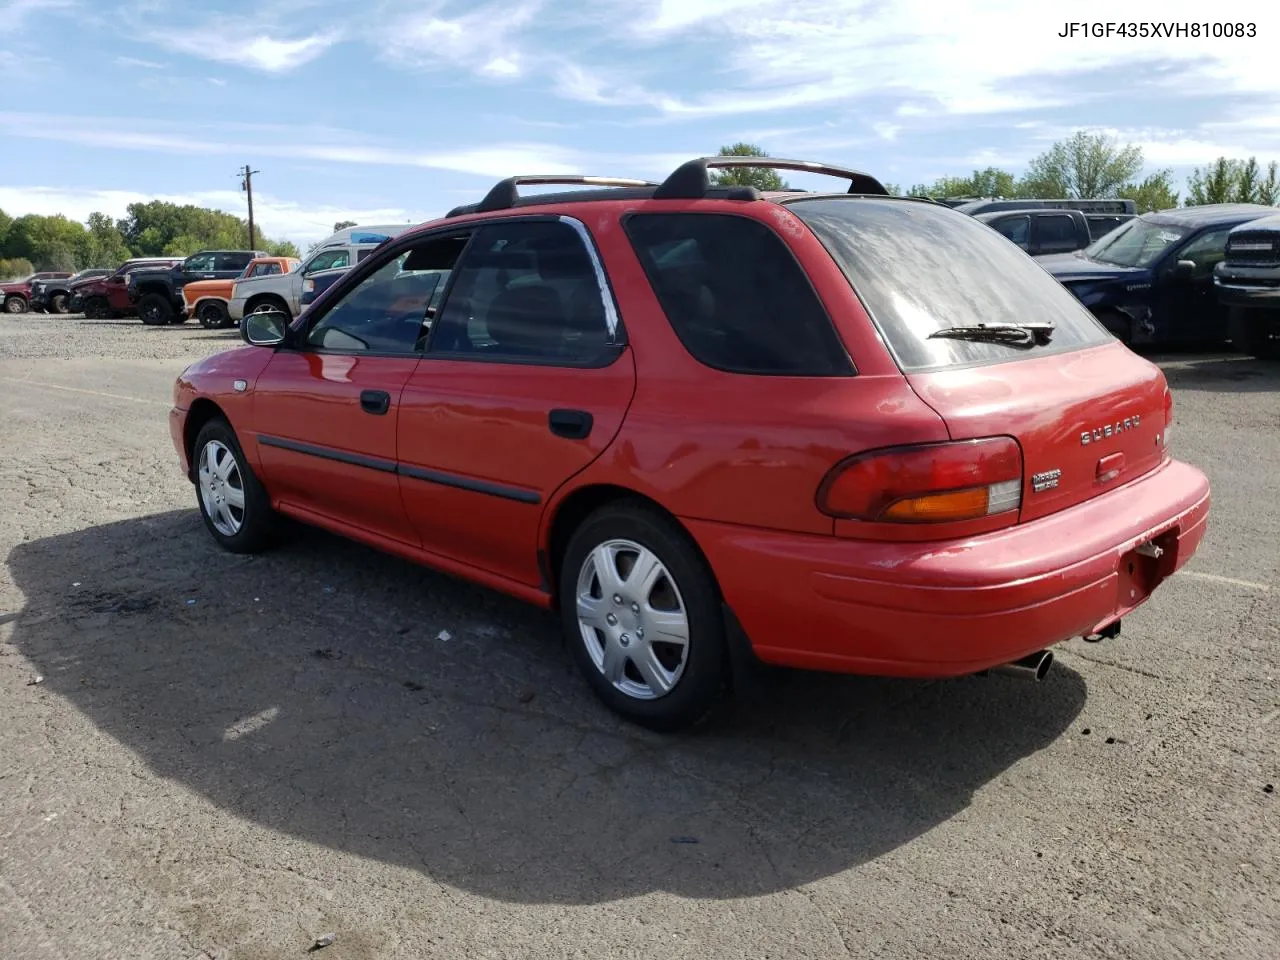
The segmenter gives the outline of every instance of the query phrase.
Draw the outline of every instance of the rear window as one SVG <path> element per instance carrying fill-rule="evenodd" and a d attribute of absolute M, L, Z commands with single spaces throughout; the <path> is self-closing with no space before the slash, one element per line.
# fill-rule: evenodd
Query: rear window
<path fill-rule="evenodd" d="M 678 338 L 693 357 L 707 366 L 731 373 L 801 376 L 847 376 L 854 373 L 852 363 L 806 275 L 785 243 L 768 226 L 747 217 L 717 214 L 632 214 L 624 220 L 625 229 L 655 293 Z"/>
<path fill-rule="evenodd" d="M 1112 335 L 1051 275 L 1032 258 L 981 221 L 939 205 L 899 200 L 824 198 L 787 203 L 788 208 L 808 224 L 844 272 L 899 365 L 906 372 L 1002 361 L 1066 351 L 1113 341 Z M 1020 322 L 1050 322 L 1056 327 L 1051 344 L 1028 350 L 1003 344 L 928 338 L 930 334 L 947 327 Z"/>

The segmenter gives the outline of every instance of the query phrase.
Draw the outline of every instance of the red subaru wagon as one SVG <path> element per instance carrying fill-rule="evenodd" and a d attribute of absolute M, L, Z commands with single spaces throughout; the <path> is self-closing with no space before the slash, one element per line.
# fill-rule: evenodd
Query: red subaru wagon
<path fill-rule="evenodd" d="M 752 666 L 763 664 L 931 679 L 1002 670 L 1040 678 L 1053 658 L 1046 648 L 1073 637 L 1104 638 L 1194 553 L 1205 532 L 1211 494 L 1203 473 L 1169 457 L 1172 398 L 1161 370 L 1121 344 L 1034 260 L 974 218 L 929 201 L 892 197 L 868 174 L 804 161 L 704 157 L 684 164 L 662 183 L 585 177 L 516 177 L 498 183 L 483 200 L 387 241 L 294 319 L 266 309 L 245 318 L 242 347 L 193 364 L 176 382 L 170 430 L 210 533 L 229 551 L 255 551 L 269 544 L 281 513 L 558 611 L 571 652 L 594 691 L 621 716 L 659 730 L 696 722 Z M 762 194 L 750 187 L 714 185 L 708 168 L 737 164 L 811 171 L 848 180 L 847 192 Z M 521 196 L 518 186 L 571 183 L 591 188 Z"/>

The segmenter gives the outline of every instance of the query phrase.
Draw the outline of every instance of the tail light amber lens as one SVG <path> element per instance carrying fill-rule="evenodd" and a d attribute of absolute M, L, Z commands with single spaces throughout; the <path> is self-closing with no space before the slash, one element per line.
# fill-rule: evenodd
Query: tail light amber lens
<path fill-rule="evenodd" d="M 889 448 L 858 455 L 841 462 L 825 478 L 817 494 L 817 507 L 831 517 L 878 522 L 919 523 L 957 522 L 1014 512 L 1020 508 L 1023 477 L 1023 465 L 1020 447 L 1012 437 L 995 437 L 976 440 Z"/>

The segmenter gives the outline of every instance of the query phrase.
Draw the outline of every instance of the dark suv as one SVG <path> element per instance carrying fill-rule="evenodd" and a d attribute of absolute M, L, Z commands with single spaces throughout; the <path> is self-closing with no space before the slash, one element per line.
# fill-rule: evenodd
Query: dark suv
<path fill-rule="evenodd" d="M 1071 253 L 1037 258 L 1039 263 L 1061 282 L 1117 337 L 1129 345 L 1221 342 L 1227 338 L 1226 308 L 1220 304 L 1214 282 L 1214 268 L 1224 258 L 1228 233 L 1235 227 L 1271 212 L 1274 208 L 1253 204 L 1218 204 L 1166 210 L 1144 214 L 1113 230 L 1084 249 Z"/>
<path fill-rule="evenodd" d="M 1229 310 L 1229 336 L 1238 350 L 1261 358 L 1280 359 L 1280 214 L 1247 223 L 1233 229 L 1228 236 L 1225 256 L 1215 269 L 1214 280 L 1219 301 Z"/>
<path fill-rule="evenodd" d="M 142 322 L 149 325 L 162 325 L 175 322 L 181 323 L 188 319 L 182 288 L 188 282 L 217 279 L 235 279 L 241 275 L 252 260 L 270 255 L 262 251 L 235 251 L 218 250 L 199 252 L 188 257 L 167 271 L 138 273 L 132 276 L 128 284 L 128 296 Z"/>

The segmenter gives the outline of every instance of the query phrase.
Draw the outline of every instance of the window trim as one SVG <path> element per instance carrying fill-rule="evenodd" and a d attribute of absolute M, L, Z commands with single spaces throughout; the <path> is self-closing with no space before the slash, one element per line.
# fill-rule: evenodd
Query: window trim
<path fill-rule="evenodd" d="M 465 224 L 471 231 L 472 240 L 483 228 L 511 223 L 560 223 L 570 227 L 584 246 L 596 277 L 597 290 L 605 310 L 607 334 L 611 341 L 593 356 L 578 358 L 517 357 L 500 355 L 480 356 L 469 353 L 451 352 L 431 349 L 439 324 L 433 324 L 426 342 L 421 348 L 423 358 L 463 362 L 570 369 L 597 369 L 611 366 L 622 354 L 628 344 L 625 330 L 609 280 L 593 238 L 585 224 L 576 218 L 558 214 L 532 214 L 494 217 Z M 456 264 L 442 296 L 440 314 L 447 308 L 457 277 Z M 465 260 L 471 245 L 470 240 L 459 255 L 458 264 Z M 442 230 L 446 236 L 450 231 Z"/>
<path fill-rule="evenodd" d="M 1017 211 L 1005 216 L 999 217 L 987 224 L 1007 240 L 1022 249 L 1030 251 L 1034 244 L 1032 237 L 1032 218 L 1027 211 Z M 1026 227 L 1026 233 L 1025 240 L 1021 243 L 1002 231 L 999 227 L 1022 220 Z"/>
<path fill-rule="evenodd" d="M 860 376 L 858 366 L 813 281 L 794 251 L 777 230 L 765 219 L 734 212 L 689 210 L 657 211 L 630 210 L 622 215 L 620 223 L 629 245 L 646 278 L 647 283 L 662 316 L 688 356 L 701 366 L 721 372 L 739 376 L 811 379 L 844 379 Z M 664 216 L 736 218 L 759 224 L 781 244 L 811 292 L 826 322 L 847 365 L 847 372 L 831 374 L 813 374 L 784 371 L 764 371 L 732 368 L 707 363 L 693 353 L 662 305 L 653 277 L 628 229 L 628 225 L 633 218 Z M 815 239 L 821 244 L 821 240 L 810 230 Z M 833 256 L 832 265 L 839 268 Z"/>

